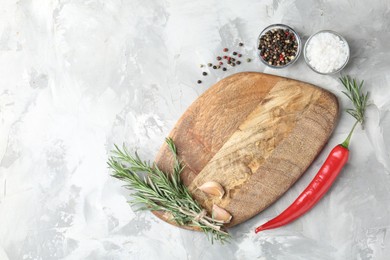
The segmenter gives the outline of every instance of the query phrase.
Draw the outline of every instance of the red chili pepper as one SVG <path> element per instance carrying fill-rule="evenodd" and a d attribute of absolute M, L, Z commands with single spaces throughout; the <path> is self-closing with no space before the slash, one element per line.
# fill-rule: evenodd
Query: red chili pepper
<path fill-rule="evenodd" d="M 308 211 L 322 198 L 332 185 L 344 166 L 348 162 L 349 152 L 348 147 L 353 132 L 357 124 L 364 122 L 364 115 L 367 104 L 367 99 L 368 95 L 361 92 L 363 81 L 359 85 L 355 79 L 352 79 L 348 76 L 339 78 L 348 91 L 344 92 L 353 103 L 356 110 L 350 109 L 346 110 L 350 114 L 357 120 L 353 126 L 345 141 L 333 148 L 326 160 L 312 181 L 306 188 L 290 206 L 278 216 L 270 220 L 264 224 L 256 228 L 255 232 L 257 233 L 263 230 L 275 228 L 285 225 L 293 221 Z"/>
<path fill-rule="evenodd" d="M 322 198 L 332 185 L 335 180 L 348 160 L 349 150 L 341 144 L 339 144 L 332 150 L 317 174 L 312 181 L 293 203 L 288 208 L 275 218 L 256 228 L 255 232 L 257 233 L 263 230 L 275 228 L 285 225 L 293 221 L 308 211 Z"/>

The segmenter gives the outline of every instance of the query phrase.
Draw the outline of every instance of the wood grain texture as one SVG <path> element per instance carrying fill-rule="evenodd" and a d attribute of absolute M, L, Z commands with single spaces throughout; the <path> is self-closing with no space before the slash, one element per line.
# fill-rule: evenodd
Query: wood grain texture
<path fill-rule="evenodd" d="M 214 203 L 230 211 L 233 217 L 228 226 L 239 224 L 259 213 L 280 197 L 305 171 L 319 153 L 331 134 L 338 118 L 338 102 L 334 95 L 322 89 L 306 83 L 280 77 L 260 73 L 248 72 L 233 75 L 218 82 L 195 101 L 182 116 L 170 134 L 178 148 L 179 155 L 186 167 L 181 177 L 193 196 L 209 213 Z M 224 188 L 226 193 L 222 199 L 206 195 L 196 188 L 208 181 L 218 181 Z M 164 143 L 155 161 L 161 169 L 167 172 L 172 168 L 172 157 Z M 155 212 L 157 216 L 167 221 L 170 216 Z"/>

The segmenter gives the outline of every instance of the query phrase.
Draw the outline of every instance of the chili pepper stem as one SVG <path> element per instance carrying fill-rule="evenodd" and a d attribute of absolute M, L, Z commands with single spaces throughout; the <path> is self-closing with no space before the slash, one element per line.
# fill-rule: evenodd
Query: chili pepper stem
<path fill-rule="evenodd" d="M 341 145 L 345 148 L 348 149 L 351 137 L 352 137 L 352 134 L 355 128 L 359 122 L 360 121 L 356 121 L 352 128 L 347 137 Z"/>

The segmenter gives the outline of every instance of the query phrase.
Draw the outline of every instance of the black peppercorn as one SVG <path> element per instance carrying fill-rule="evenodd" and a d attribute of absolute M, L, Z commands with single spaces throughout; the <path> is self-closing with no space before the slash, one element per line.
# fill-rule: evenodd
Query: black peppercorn
<path fill-rule="evenodd" d="M 200 80 L 198 80 L 197 83 L 200 84 L 203 82 Z"/>
<path fill-rule="evenodd" d="M 214 64 L 213 69 L 217 69 L 217 65 L 216 67 Z"/>
<path fill-rule="evenodd" d="M 239 44 L 240 47 L 244 45 L 241 41 Z"/>
<path fill-rule="evenodd" d="M 237 55 L 237 52 L 233 52 L 233 55 Z"/>
<path fill-rule="evenodd" d="M 221 69 L 224 71 L 228 70 L 224 67 L 224 68 Z"/>
<path fill-rule="evenodd" d="M 203 72 L 202 74 L 203 76 L 207 76 L 208 75 L 207 72 Z"/>

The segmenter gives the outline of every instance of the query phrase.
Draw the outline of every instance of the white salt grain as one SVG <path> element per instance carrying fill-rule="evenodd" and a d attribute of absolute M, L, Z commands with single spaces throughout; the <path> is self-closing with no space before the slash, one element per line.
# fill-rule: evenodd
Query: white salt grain
<path fill-rule="evenodd" d="M 306 51 L 306 57 L 310 66 L 320 73 L 331 73 L 336 71 L 340 69 L 346 62 L 348 58 L 349 52 L 349 48 L 346 42 L 341 38 L 337 35 L 330 32 L 322 32 L 313 36 L 307 44 Z"/>

